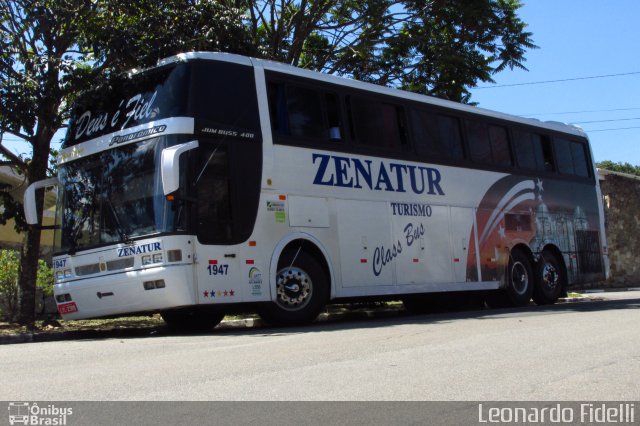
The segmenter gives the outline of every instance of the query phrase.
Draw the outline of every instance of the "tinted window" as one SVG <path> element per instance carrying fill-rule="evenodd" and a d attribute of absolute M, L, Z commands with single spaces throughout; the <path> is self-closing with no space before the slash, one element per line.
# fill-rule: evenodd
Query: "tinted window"
<path fill-rule="evenodd" d="M 512 165 L 511 153 L 509 143 L 508 133 L 506 128 L 501 126 L 489 125 L 489 135 L 493 160 L 494 164 L 504 166 L 508 166 Z"/>
<path fill-rule="evenodd" d="M 310 88 L 281 83 L 270 83 L 268 87 L 268 98 L 270 110 L 272 130 L 277 134 L 302 138 L 308 138 L 326 140 L 342 140 L 342 135 L 339 104 L 337 95 L 316 90 Z"/>
<path fill-rule="evenodd" d="M 569 141 L 564 139 L 556 138 L 554 142 L 556 156 L 556 160 L 559 172 L 563 174 L 569 175 L 573 175 L 574 173 L 573 161 L 571 152 L 570 143 Z"/>
<path fill-rule="evenodd" d="M 571 145 L 572 156 L 574 164 L 574 171 L 577 176 L 586 177 L 590 176 L 589 170 L 589 166 L 584 145 L 578 142 L 572 142 Z"/>
<path fill-rule="evenodd" d="M 457 118 L 440 115 L 425 110 L 411 109 L 411 125 L 413 132 L 416 151 L 420 157 L 431 159 L 443 159 L 460 160 L 464 159 L 464 152 Z"/>
<path fill-rule="evenodd" d="M 548 136 L 541 135 L 519 130 L 513 131 L 514 139 L 514 147 L 517 161 L 520 168 L 525 170 L 554 171 L 552 153 L 550 143 Z"/>
<path fill-rule="evenodd" d="M 63 147 L 71 146 L 97 137 L 159 119 L 182 115 L 186 115 L 191 64 L 180 64 L 175 66 L 154 70 L 147 73 L 135 75 L 130 78 L 126 76 L 115 76 L 105 85 L 83 94 L 75 101 Z"/>
<path fill-rule="evenodd" d="M 544 135 L 534 134 L 533 139 L 536 151 L 538 152 L 542 151 L 543 170 L 550 172 L 555 171 L 552 148 L 549 136 Z"/>
<path fill-rule="evenodd" d="M 460 128 L 460 124 L 458 118 L 444 115 L 437 115 L 440 142 L 444 150 L 448 155 L 449 158 L 461 160 L 464 159 L 464 152 Z"/>
<path fill-rule="evenodd" d="M 189 96 L 189 115 L 206 121 L 201 125 L 241 132 L 249 131 L 259 136 L 260 127 L 256 93 L 254 71 L 252 67 L 229 63 L 203 60 L 192 62 L 191 78 Z M 196 132 L 198 129 L 198 120 L 196 120 Z"/>
<path fill-rule="evenodd" d="M 261 145 L 253 142 L 239 140 L 228 142 L 212 139 L 201 139 L 199 148 L 190 153 L 191 163 L 189 179 L 193 193 L 197 236 L 200 242 L 206 244 L 236 244 L 247 240 L 252 233 L 258 209 L 261 173 Z"/>
<path fill-rule="evenodd" d="M 535 152 L 533 143 L 532 142 L 532 134 L 528 132 L 515 131 L 513 132 L 514 140 L 514 149 L 519 168 L 527 170 L 538 170 L 538 157 L 541 157 L 541 152 L 539 153 Z"/>
<path fill-rule="evenodd" d="M 348 98 L 351 115 L 353 136 L 357 143 L 362 145 L 400 150 L 405 146 L 404 132 L 402 127 L 400 107 L 389 103 L 355 97 Z"/>
<path fill-rule="evenodd" d="M 251 139 L 258 139 L 260 130 L 254 74 L 251 67 L 221 62 L 198 60 L 177 64 L 128 77 L 114 77 L 104 86 L 82 95 L 75 103 L 70 122 L 70 127 L 65 140 L 64 148 L 99 136 L 170 117 L 194 117 L 196 121 L 196 133 L 205 128 L 231 133 L 252 134 Z"/>
<path fill-rule="evenodd" d="M 556 155 L 556 160 L 559 172 L 564 174 L 584 177 L 588 177 L 589 173 L 584 145 L 578 142 L 572 141 L 562 138 L 554 138 L 554 144 Z"/>
<path fill-rule="evenodd" d="M 305 137 L 320 138 L 325 136 L 320 93 L 313 90 L 292 86 L 287 87 L 287 104 L 289 123 L 289 131 L 292 136 Z"/>
<path fill-rule="evenodd" d="M 465 120 L 469 149 L 470 157 L 472 161 L 483 164 L 492 164 L 492 157 L 487 124 L 476 120 Z"/>

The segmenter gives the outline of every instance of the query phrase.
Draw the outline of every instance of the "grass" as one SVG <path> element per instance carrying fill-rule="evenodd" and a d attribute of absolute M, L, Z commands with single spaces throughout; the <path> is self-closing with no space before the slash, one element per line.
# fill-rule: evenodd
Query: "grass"
<path fill-rule="evenodd" d="M 64 331 L 99 330 L 108 330 L 122 328 L 148 328 L 162 326 L 165 324 L 159 314 L 149 316 L 123 317 L 120 318 L 106 319 L 74 320 L 75 321 L 56 320 L 38 320 L 35 324 L 35 330 L 19 324 L 2 322 L 0 325 L 0 335 L 7 335 L 34 332 L 43 333 L 56 333 Z"/>

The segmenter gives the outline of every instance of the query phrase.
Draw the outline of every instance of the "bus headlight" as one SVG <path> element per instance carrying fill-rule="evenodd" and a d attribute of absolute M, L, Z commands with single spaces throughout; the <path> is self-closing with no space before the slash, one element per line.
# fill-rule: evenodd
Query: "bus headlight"
<path fill-rule="evenodd" d="M 71 278 L 72 274 L 72 273 L 71 269 L 67 269 L 63 270 L 59 270 L 55 272 L 55 280 L 59 282 L 66 278 Z"/>

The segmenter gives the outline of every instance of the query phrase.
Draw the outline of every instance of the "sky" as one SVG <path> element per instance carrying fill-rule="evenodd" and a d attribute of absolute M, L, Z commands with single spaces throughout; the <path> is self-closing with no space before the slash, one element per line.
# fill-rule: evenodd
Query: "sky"
<path fill-rule="evenodd" d="M 640 0 L 524 0 L 518 15 L 528 25 L 527 30 L 533 33 L 532 39 L 539 49 L 527 51 L 525 65 L 528 71 L 508 69 L 494 76 L 495 86 L 483 84 L 472 90 L 472 101 L 484 108 L 546 121 L 557 121 L 579 125 L 586 131 L 590 139 L 595 162 L 608 160 L 640 166 Z M 551 80 L 571 80 L 552 83 L 538 83 Z"/>
<path fill-rule="evenodd" d="M 527 30 L 533 33 L 533 41 L 540 48 L 527 51 L 525 65 L 529 70 L 509 69 L 495 75 L 495 85 L 480 84 L 478 88 L 471 89 L 472 100 L 481 107 L 501 112 L 549 121 L 557 121 L 579 125 L 586 131 L 591 141 L 595 161 L 627 162 L 640 166 L 640 21 L 640 0 L 523 0 L 523 6 L 519 11 L 520 18 L 528 24 Z M 17 144 L 12 148 L 17 152 L 25 152 L 25 148 Z M 53 142 L 60 142 L 64 132 L 58 132 Z M 554 83 L 539 83 L 551 80 L 570 80 Z M 5 140 L 16 139 L 6 134 Z"/>

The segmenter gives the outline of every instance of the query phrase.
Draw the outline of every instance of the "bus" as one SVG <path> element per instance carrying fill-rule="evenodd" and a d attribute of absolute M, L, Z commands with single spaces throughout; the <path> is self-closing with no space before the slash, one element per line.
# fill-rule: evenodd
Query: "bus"
<path fill-rule="evenodd" d="M 516 306 L 553 303 L 573 285 L 606 279 L 608 267 L 602 199 L 587 136 L 580 128 L 553 122 L 542 122 L 249 57 L 220 53 L 188 52 L 160 61 L 156 67 L 122 77 L 79 97 L 58 160 L 58 177 L 31 184 L 25 194 L 25 211 L 28 223 L 38 224 L 35 190 L 56 185 L 58 193 L 53 264 L 57 307 L 64 320 L 159 312 L 170 327 L 208 329 L 218 324 L 226 313 L 239 308 L 256 311 L 269 323 L 294 324 L 313 321 L 329 302 L 370 298 L 402 300 L 409 309 L 418 309 L 436 294 L 491 294 L 494 301 Z"/>

